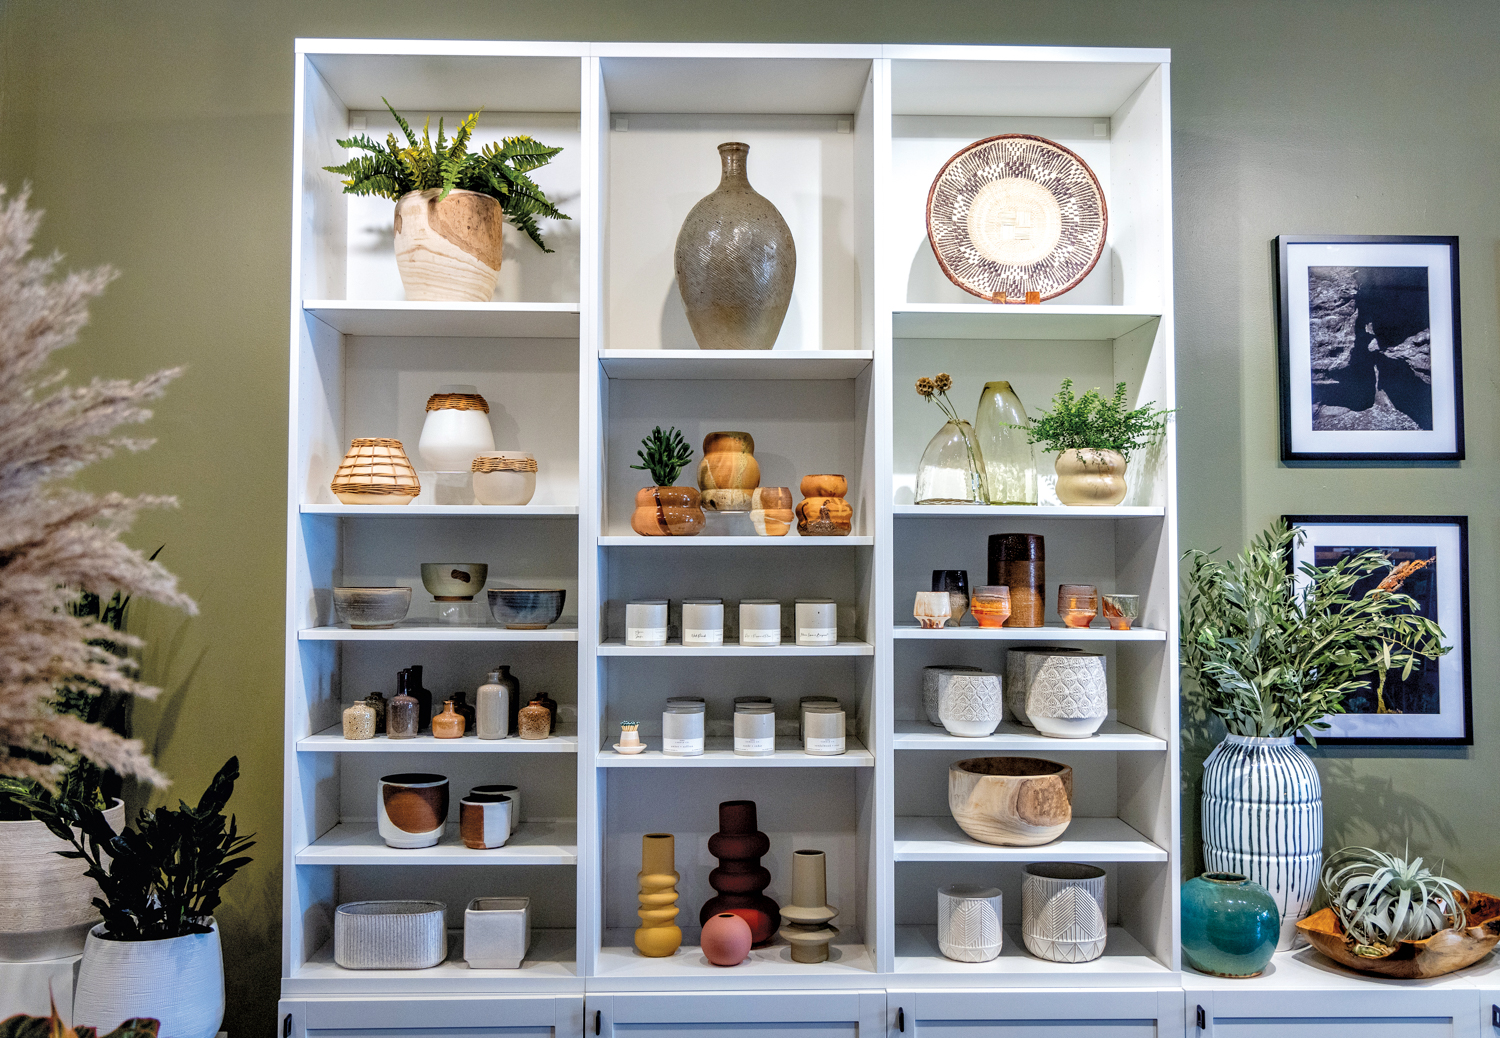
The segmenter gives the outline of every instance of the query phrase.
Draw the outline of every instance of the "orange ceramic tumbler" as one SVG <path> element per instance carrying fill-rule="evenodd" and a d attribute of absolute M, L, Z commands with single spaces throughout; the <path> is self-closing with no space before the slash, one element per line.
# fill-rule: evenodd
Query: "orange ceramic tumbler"
<path fill-rule="evenodd" d="M 1071 628 L 1088 628 L 1097 614 L 1099 607 L 1098 588 L 1088 585 L 1060 584 L 1059 588 L 1058 603 L 1058 614 L 1064 625 Z"/>

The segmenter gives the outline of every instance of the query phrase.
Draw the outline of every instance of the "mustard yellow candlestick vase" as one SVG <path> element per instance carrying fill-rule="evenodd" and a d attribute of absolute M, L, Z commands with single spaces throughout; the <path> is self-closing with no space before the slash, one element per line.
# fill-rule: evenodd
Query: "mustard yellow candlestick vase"
<path fill-rule="evenodd" d="M 668 957 L 674 954 L 682 943 L 682 931 L 674 922 L 680 910 L 677 906 L 678 893 L 675 886 L 680 877 L 674 866 L 675 852 L 674 835 L 666 833 L 651 833 L 643 835 L 638 915 L 642 921 L 634 936 L 634 943 L 642 955 L 649 957 Z"/>

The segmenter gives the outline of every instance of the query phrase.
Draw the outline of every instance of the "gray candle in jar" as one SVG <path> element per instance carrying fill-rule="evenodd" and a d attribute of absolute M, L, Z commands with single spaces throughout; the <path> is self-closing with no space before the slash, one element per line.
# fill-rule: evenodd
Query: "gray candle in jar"
<path fill-rule="evenodd" d="M 775 751 L 775 719 L 774 708 L 770 703 L 748 702 L 736 705 L 734 717 L 734 754 L 744 756 L 771 756 Z"/>
<path fill-rule="evenodd" d="M 778 647 L 781 643 L 781 606 L 777 600 L 744 600 L 739 604 L 740 646 Z"/>
<path fill-rule="evenodd" d="M 724 607 L 721 599 L 685 599 L 682 606 L 682 645 L 721 646 L 724 640 Z"/>
<path fill-rule="evenodd" d="M 837 605 L 830 599 L 797 599 L 795 605 L 796 631 L 795 644 L 806 646 L 835 646 L 838 640 L 837 623 Z"/>
<path fill-rule="evenodd" d="M 799 743 L 805 741 L 806 715 L 808 704 L 814 704 L 837 705 L 839 701 L 836 697 L 828 695 L 808 695 L 800 698 L 798 712 L 799 727 L 798 732 Z"/>
<path fill-rule="evenodd" d="M 703 754 L 705 746 L 705 705 L 700 701 L 678 699 L 669 701 L 663 713 L 663 756 L 694 756 Z"/>
<path fill-rule="evenodd" d="M 626 606 L 626 646 L 663 647 L 667 642 L 667 616 L 668 604 L 666 600 L 642 600 L 628 602 Z"/>
<path fill-rule="evenodd" d="M 803 719 L 805 731 L 804 752 L 810 755 L 840 755 L 846 752 L 846 714 L 838 704 L 812 703 L 806 706 Z"/>

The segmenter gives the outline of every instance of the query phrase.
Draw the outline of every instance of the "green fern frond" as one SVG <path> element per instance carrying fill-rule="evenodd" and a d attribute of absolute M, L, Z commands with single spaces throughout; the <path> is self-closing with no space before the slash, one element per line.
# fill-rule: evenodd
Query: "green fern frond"
<path fill-rule="evenodd" d="M 488 154 L 493 148 L 493 154 L 520 172 L 526 172 L 545 165 L 564 149 L 545 145 L 528 136 L 523 135 L 505 138 L 499 148 L 492 144 L 485 149 Z"/>
<path fill-rule="evenodd" d="M 398 125 L 406 136 L 409 146 L 416 147 L 418 142 L 410 127 L 406 121 L 394 108 L 386 98 L 382 97 L 382 101 L 386 104 Z"/>

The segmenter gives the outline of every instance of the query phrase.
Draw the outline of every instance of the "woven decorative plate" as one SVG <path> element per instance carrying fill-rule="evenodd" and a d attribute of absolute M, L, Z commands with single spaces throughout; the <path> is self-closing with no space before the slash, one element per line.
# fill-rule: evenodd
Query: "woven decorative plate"
<path fill-rule="evenodd" d="M 1030 291 L 1047 300 L 1074 288 L 1092 269 L 1103 251 L 1107 228 L 1107 211 L 1103 191 L 1089 166 L 1071 150 L 1038 136 L 1008 133 L 978 141 L 957 152 L 941 169 L 928 193 L 927 220 L 929 239 L 942 271 L 962 289 L 993 302 L 1023 303 Z"/>

